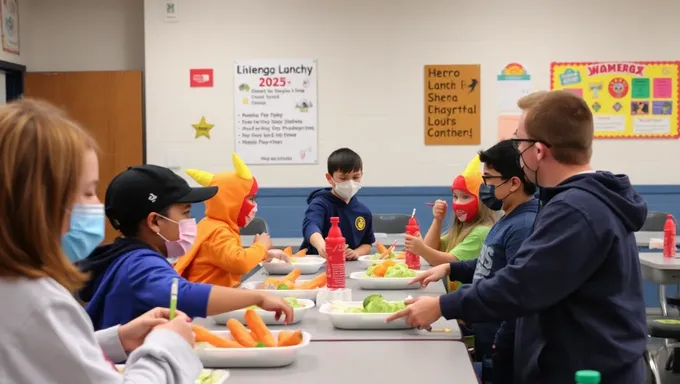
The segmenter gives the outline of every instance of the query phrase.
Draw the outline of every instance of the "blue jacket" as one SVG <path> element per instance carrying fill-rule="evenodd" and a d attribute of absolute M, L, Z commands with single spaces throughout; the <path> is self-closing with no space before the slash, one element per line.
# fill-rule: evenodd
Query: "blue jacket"
<path fill-rule="evenodd" d="M 574 175 L 555 187 L 541 189 L 543 207 L 537 217 L 533 232 L 524 243 L 508 266 L 496 272 L 493 277 L 481 280 L 441 297 L 440 304 L 444 317 L 479 322 L 517 318 L 515 350 L 516 383 L 530 383 L 573 384 L 575 372 L 582 369 L 597 369 L 602 375 L 602 384 L 638 384 L 644 382 L 645 372 L 643 357 L 647 339 L 646 319 L 641 274 L 634 232 L 641 228 L 647 216 L 647 205 L 638 193 L 634 191 L 627 176 L 601 172 Z"/>
<path fill-rule="evenodd" d="M 304 238 L 301 248 L 307 248 L 309 254 L 318 254 L 317 250 L 310 244 L 309 239 L 313 233 L 320 233 L 325 239 L 331 226 L 330 217 L 340 217 L 339 226 L 348 246 L 353 250 L 364 244 L 373 244 L 375 240 L 372 224 L 372 215 L 370 210 L 355 197 L 347 203 L 333 194 L 330 188 L 314 190 L 308 197 L 308 207 L 306 211 L 302 229 Z"/>
<path fill-rule="evenodd" d="M 179 278 L 179 287 L 177 308 L 191 317 L 206 317 L 207 304 L 212 286 L 198 283 L 192 283 L 180 277 L 165 258 L 154 250 L 133 239 L 117 239 L 114 243 L 100 247 L 88 258 L 82 269 L 92 274 L 91 282 L 79 293 L 80 299 L 88 303 L 86 308 L 96 331 L 120 324 L 124 324 L 150 310 L 156 307 L 169 307 L 170 291 L 173 278 Z"/>
<path fill-rule="evenodd" d="M 497 271 L 505 267 L 513 259 L 523 243 L 531 233 L 539 206 L 538 199 L 532 199 L 514 208 L 512 212 L 502 217 L 490 230 L 485 240 L 479 258 L 471 260 L 450 263 L 450 280 L 455 281 L 460 281 L 464 283 L 469 283 L 477 280 L 494 276 Z M 514 346 L 515 330 L 515 318 L 502 321 L 472 324 L 475 332 L 475 340 L 480 339 L 484 342 L 493 343 L 498 348 L 513 350 Z"/>

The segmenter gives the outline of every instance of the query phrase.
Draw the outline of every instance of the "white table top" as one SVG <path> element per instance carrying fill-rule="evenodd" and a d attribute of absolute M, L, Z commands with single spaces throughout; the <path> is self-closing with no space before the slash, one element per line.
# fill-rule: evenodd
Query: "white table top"
<path fill-rule="evenodd" d="M 436 341 L 416 341 L 400 342 L 388 341 L 350 342 L 336 341 L 334 342 L 314 342 L 299 352 L 295 362 L 290 366 L 274 369 L 230 369 L 230 377 L 227 383 L 242 384 L 270 384 L 274 382 L 281 384 L 292 384 L 321 382 L 325 384 L 343 384 L 355 382 L 366 383 L 418 383 L 424 380 L 437 378 L 459 384 L 478 384 L 465 344 L 460 342 Z"/>
<path fill-rule="evenodd" d="M 662 239 L 664 238 L 664 232 L 635 232 L 636 243 L 638 247 L 649 247 L 650 240 L 651 238 Z M 676 246 L 680 246 L 680 236 L 676 236 Z"/>
<path fill-rule="evenodd" d="M 297 250 L 297 249 L 303 242 L 303 237 L 272 237 L 272 247 L 278 249 L 282 249 L 290 246 Z M 404 247 L 404 234 L 393 234 L 375 233 L 376 240 L 387 246 L 391 245 L 396 239 L 397 243 L 397 247 Z M 242 244 L 247 245 L 252 244 L 254 240 L 254 236 L 241 236 L 241 240 Z"/>
<path fill-rule="evenodd" d="M 675 258 L 670 258 L 668 259 L 664 258 L 662 252 L 656 253 L 639 253 L 640 263 L 645 266 L 656 269 L 663 270 L 680 270 L 680 251 Z"/>
<path fill-rule="evenodd" d="M 462 337 L 460 329 L 456 321 L 450 321 L 442 318 L 431 326 L 438 332 L 432 332 L 416 330 L 343 330 L 334 328 L 327 316 L 320 313 L 319 308 L 316 307 L 307 312 L 303 320 L 295 325 L 287 326 L 306 331 L 312 335 L 313 341 L 322 340 L 460 340 Z M 439 282 L 430 284 L 425 288 L 414 290 L 364 290 L 360 288 L 358 282 L 349 278 L 350 273 L 365 270 L 358 262 L 349 261 L 346 265 L 347 287 L 352 289 L 352 301 L 362 301 L 369 295 L 377 293 L 382 295 L 389 301 L 403 300 L 409 296 L 415 297 L 424 296 L 438 296 L 445 293 L 443 283 Z M 210 329 L 223 329 L 224 325 L 216 325 L 210 320 L 196 318 L 195 322 Z M 267 275 L 265 269 L 261 269 L 245 281 L 264 281 Z M 301 278 L 309 279 L 316 275 L 305 275 Z M 284 326 L 270 326 L 274 329 L 281 328 Z M 430 266 L 424 266 L 424 270 Z M 323 272 L 323 268 L 317 274 Z"/>

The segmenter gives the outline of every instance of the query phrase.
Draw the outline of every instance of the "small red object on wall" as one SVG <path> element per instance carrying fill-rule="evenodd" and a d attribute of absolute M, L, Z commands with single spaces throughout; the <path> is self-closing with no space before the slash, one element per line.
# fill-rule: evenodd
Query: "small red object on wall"
<path fill-rule="evenodd" d="M 213 87 L 213 79 L 214 81 L 213 73 L 213 69 L 190 69 L 190 87 Z"/>

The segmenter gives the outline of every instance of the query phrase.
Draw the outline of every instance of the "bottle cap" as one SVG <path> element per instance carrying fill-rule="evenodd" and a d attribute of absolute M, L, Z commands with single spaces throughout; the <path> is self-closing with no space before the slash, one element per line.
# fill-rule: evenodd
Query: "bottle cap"
<path fill-rule="evenodd" d="M 577 383 L 582 384 L 599 384 L 601 380 L 601 376 L 598 371 L 590 370 L 582 370 L 576 372 L 575 378 Z"/>

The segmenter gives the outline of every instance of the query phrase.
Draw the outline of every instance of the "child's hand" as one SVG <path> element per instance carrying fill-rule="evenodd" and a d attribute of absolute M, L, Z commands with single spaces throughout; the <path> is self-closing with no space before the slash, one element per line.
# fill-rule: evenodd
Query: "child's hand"
<path fill-rule="evenodd" d="M 422 253 L 426 246 L 423 240 L 420 236 L 413 236 L 406 234 L 404 242 L 405 246 L 405 250 L 414 254 L 420 255 Z"/>
<path fill-rule="evenodd" d="M 266 256 L 265 262 L 270 262 L 273 260 L 277 259 L 286 262 L 286 263 L 290 263 L 290 259 L 287 254 L 283 251 L 278 249 L 270 249 L 267 253 L 267 258 Z"/>
<path fill-rule="evenodd" d="M 424 289 L 429 283 L 441 280 L 441 279 L 450 274 L 450 263 L 445 263 L 437 266 L 433 267 L 417 276 L 408 283 L 408 285 L 416 284 L 416 283 L 420 284 Z"/>
<path fill-rule="evenodd" d="M 263 294 L 262 298 L 257 305 L 264 310 L 268 311 L 275 312 L 275 319 L 278 321 L 283 314 L 285 317 L 284 324 L 290 324 L 294 319 L 294 311 L 292 307 L 281 297 L 269 294 Z"/>
<path fill-rule="evenodd" d="M 254 243 L 259 243 L 263 245 L 269 251 L 272 247 L 272 243 L 270 235 L 267 233 L 261 233 L 263 234 L 256 235 L 254 241 Z"/>
<path fill-rule="evenodd" d="M 443 221 L 446 215 L 447 209 L 447 202 L 443 200 L 436 200 L 433 207 L 433 215 L 435 219 L 436 220 Z"/>
<path fill-rule="evenodd" d="M 354 260 L 358 259 L 358 256 L 355 251 L 348 247 L 348 248 L 345 249 L 345 259 L 348 260 Z"/>

